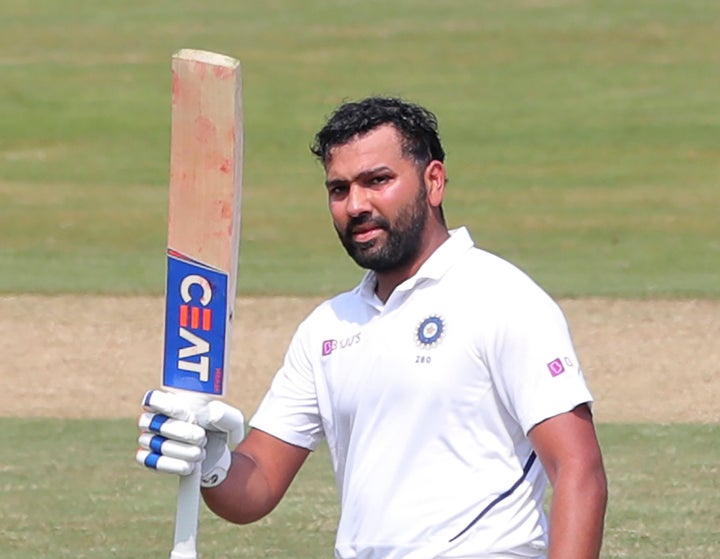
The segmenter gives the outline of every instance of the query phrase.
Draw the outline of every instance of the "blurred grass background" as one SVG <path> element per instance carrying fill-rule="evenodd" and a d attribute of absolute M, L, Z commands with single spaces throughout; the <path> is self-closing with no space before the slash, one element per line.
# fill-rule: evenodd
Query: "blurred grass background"
<path fill-rule="evenodd" d="M 325 206 L 322 171 L 307 151 L 313 135 L 339 101 L 374 94 L 400 95 L 428 106 L 439 115 L 451 179 L 445 209 L 451 225 L 468 224 L 478 244 L 521 265 L 555 296 L 720 297 L 720 98 L 720 4 L 711 0 L 539 0 L 357 1 L 177 1 L 5 0 L 0 5 L 0 293 L 161 293 L 163 288 L 169 146 L 170 56 L 182 47 L 216 50 L 243 61 L 246 152 L 240 294 L 328 294 L 351 287 L 361 275 L 337 244 Z M 166 557 L 170 542 L 175 480 L 149 476 L 131 464 L 134 425 L 126 421 L 1 418 L 0 423 L 0 556 L 4 559 Z M 612 486 L 604 558 L 705 559 L 719 552 L 718 466 L 718 425 L 599 425 Z M 203 513 L 200 550 L 208 557 L 330 557 L 337 501 L 323 449 L 310 462 L 277 512 L 253 527 L 236 528 Z"/>
<path fill-rule="evenodd" d="M 117 2 L 4 0 L 0 12 L 0 292 L 160 293 L 163 289 L 170 104 L 170 55 L 181 47 L 214 50 L 240 58 L 243 63 L 246 151 L 240 294 L 328 294 L 349 288 L 361 275 L 339 247 L 326 211 L 322 171 L 307 148 L 324 119 L 340 101 L 378 93 L 404 96 L 428 106 L 439 115 L 451 180 L 445 209 L 451 225 L 468 224 L 478 244 L 519 264 L 556 296 L 720 296 L 720 142 L 719 64 L 720 4 L 711 0 L 614 0 L 410 1 L 263 2 L 127 0 Z"/>

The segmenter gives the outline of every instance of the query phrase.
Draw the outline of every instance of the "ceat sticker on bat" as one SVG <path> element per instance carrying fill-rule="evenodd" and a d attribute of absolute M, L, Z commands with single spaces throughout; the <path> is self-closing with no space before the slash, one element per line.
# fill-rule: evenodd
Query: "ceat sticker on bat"
<path fill-rule="evenodd" d="M 227 322 L 229 318 L 227 302 L 228 275 L 221 271 L 204 265 L 173 251 L 168 251 L 163 383 L 165 387 L 187 390 L 215 396 L 223 396 Z"/>

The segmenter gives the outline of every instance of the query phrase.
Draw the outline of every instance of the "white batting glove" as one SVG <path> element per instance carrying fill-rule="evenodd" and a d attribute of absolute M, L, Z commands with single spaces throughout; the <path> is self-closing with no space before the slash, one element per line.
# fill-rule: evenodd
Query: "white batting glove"
<path fill-rule="evenodd" d="M 192 474 L 198 466 L 202 469 L 201 487 L 213 487 L 219 485 L 226 478 L 231 462 L 230 447 L 234 448 L 244 438 L 244 417 L 240 411 L 218 400 L 213 400 L 198 406 L 183 396 L 151 389 L 144 397 L 142 404 L 146 412 L 141 415 L 138 422 L 141 433 L 138 439 L 140 447 L 136 454 L 136 459 L 140 464 L 156 471 L 184 476 Z"/>

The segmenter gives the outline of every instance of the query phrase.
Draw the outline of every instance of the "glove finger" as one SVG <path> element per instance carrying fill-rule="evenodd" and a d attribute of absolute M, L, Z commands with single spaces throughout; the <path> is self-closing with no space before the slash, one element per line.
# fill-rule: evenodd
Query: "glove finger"
<path fill-rule="evenodd" d="M 145 410 L 149 412 L 162 414 L 178 420 L 194 423 L 195 419 L 194 413 L 188 409 L 186 405 L 181 402 L 176 395 L 158 390 L 149 390 L 145 395 L 143 399 L 142 405 Z"/>
<path fill-rule="evenodd" d="M 192 474 L 196 467 L 196 463 L 186 461 L 174 458 L 167 457 L 144 449 L 141 449 L 136 452 L 136 461 L 140 464 L 150 469 L 156 470 L 160 472 L 184 476 Z"/>
<path fill-rule="evenodd" d="M 138 424 L 141 431 L 149 431 L 174 440 L 198 446 L 204 444 L 206 439 L 205 430 L 200 426 L 183 421 L 172 419 L 165 415 L 146 412 L 141 415 L 138 421 Z"/>
<path fill-rule="evenodd" d="M 160 455 L 183 460 L 189 462 L 196 462 L 201 461 L 204 457 L 205 453 L 202 447 L 194 445 L 190 445 L 169 439 L 160 435 L 156 435 L 148 432 L 143 432 L 138 439 L 138 443 L 142 449 L 150 450 L 152 452 Z"/>

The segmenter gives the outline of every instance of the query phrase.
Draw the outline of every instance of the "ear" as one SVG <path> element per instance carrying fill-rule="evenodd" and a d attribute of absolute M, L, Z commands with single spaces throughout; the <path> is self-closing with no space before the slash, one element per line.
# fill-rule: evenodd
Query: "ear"
<path fill-rule="evenodd" d="M 442 203 L 445 192 L 445 187 L 447 178 L 444 164 L 438 160 L 432 160 L 427 166 L 424 172 L 424 179 L 427 191 L 428 203 L 433 207 L 439 207 Z"/>

